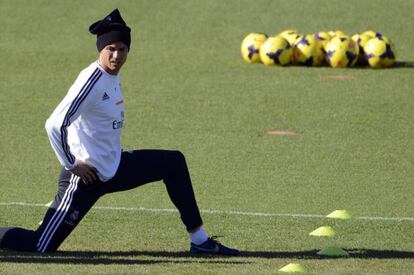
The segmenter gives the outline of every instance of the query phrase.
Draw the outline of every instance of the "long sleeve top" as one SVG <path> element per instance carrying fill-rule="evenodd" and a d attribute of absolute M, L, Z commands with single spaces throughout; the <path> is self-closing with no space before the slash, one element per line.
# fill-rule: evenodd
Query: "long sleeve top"
<path fill-rule="evenodd" d="M 123 97 L 119 75 L 108 74 L 97 62 L 93 62 L 81 72 L 65 96 L 47 120 L 45 126 L 51 145 L 60 163 L 68 170 L 74 168 L 76 159 L 83 161 L 96 168 L 98 177 L 103 181 L 107 181 L 114 176 L 119 165 L 121 156 L 121 133 L 124 123 L 124 110 Z"/>

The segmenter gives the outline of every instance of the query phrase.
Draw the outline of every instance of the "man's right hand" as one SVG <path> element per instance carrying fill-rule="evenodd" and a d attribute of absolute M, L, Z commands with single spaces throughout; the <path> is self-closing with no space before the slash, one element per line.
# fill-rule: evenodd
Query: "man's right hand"
<path fill-rule="evenodd" d="M 97 176 L 97 169 L 84 162 L 79 160 L 76 160 L 76 165 L 74 168 L 70 169 L 71 172 L 77 176 L 79 176 L 85 184 L 91 184 L 97 181 L 98 177 Z"/>

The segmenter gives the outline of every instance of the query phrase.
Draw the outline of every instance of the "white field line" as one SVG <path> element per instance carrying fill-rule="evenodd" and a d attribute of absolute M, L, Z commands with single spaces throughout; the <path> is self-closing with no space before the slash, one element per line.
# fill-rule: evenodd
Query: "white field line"
<path fill-rule="evenodd" d="M 281 217 L 304 218 L 325 218 L 326 216 L 318 214 L 305 214 L 283 213 L 275 213 L 255 212 L 233 211 L 209 210 L 200 210 L 201 213 L 212 214 L 218 214 L 239 216 L 243 216 L 274 217 Z M 91 209 L 110 211 L 130 211 L 153 212 L 179 212 L 175 209 L 158 209 L 139 207 L 116 207 L 100 206 L 96 206 Z M 354 219 L 362 220 L 379 221 L 414 221 L 414 217 L 384 217 L 376 216 L 378 217 L 366 216 L 360 216 L 358 217 L 354 217 Z M 45 204 L 36 203 L 18 202 L 0 202 L 0 206 L 12 206 L 35 207 L 44 207 L 46 208 Z"/>

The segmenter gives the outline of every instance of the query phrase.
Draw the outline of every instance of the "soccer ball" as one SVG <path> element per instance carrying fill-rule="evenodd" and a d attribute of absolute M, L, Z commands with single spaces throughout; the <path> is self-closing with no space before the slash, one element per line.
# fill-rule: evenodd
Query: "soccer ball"
<path fill-rule="evenodd" d="M 318 40 L 316 39 L 314 35 L 302 35 L 295 41 L 293 49 L 294 63 L 300 65 L 310 66 L 315 65 L 321 65 L 323 61 L 323 52 Z"/>
<path fill-rule="evenodd" d="M 361 34 L 357 34 L 353 35 L 351 39 L 357 43 L 359 47 L 359 54 L 357 62 L 357 64 L 362 65 L 367 65 L 366 55 L 364 49 L 365 44 L 371 39 L 372 39 L 372 37 L 365 33 Z"/>
<path fill-rule="evenodd" d="M 278 36 L 281 36 L 287 40 L 291 46 L 293 46 L 295 41 L 302 35 L 297 31 L 295 30 L 285 30 L 278 34 Z"/>
<path fill-rule="evenodd" d="M 320 50 L 318 50 L 320 58 L 318 61 L 320 64 L 318 65 L 326 64 L 326 47 L 329 42 L 332 38 L 327 32 L 317 32 L 319 33 L 315 33 L 315 38 L 318 42 L 318 46 L 320 47 Z"/>
<path fill-rule="evenodd" d="M 332 37 L 329 33 L 325 32 L 317 32 L 319 33 L 315 33 L 315 37 L 320 43 L 324 51 L 327 45 L 332 38 Z"/>
<path fill-rule="evenodd" d="M 288 41 L 284 38 L 280 36 L 274 36 L 268 38 L 262 45 L 260 48 L 260 57 L 262 62 L 266 65 L 286 65 L 290 63 L 292 59 L 293 50 Z"/>
<path fill-rule="evenodd" d="M 329 31 L 328 34 L 332 37 L 330 38 L 339 37 L 349 37 L 347 36 L 349 35 L 344 32 L 340 30 L 335 30 L 337 31 Z"/>
<path fill-rule="evenodd" d="M 260 58 L 259 53 L 260 47 L 265 41 L 268 37 L 266 34 L 260 33 L 249 33 L 243 40 L 241 46 L 241 55 L 244 60 L 249 63 L 258 63 L 260 62 Z"/>
<path fill-rule="evenodd" d="M 383 68 L 392 66 L 396 60 L 396 56 L 394 46 L 391 40 L 387 38 L 383 37 L 379 38 L 380 37 L 375 37 L 368 41 L 365 45 L 364 49 L 366 56 L 367 61 L 370 66 L 374 68 Z"/>
<path fill-rule="evenodd" d="M 370 30 L 364 32 L 360 35 L 366 35 L 372 38 L 379 37 L 383 36 L 381 35 L 383 34 Z"/>
<path fill-rule="evenodd" d="M 362 35 L 366 35 L 370 37 L 371 38 L 380 38 L 378 39 L 383 40 L 387 43 L 391 43 L 390 42 L 389 38 L 385 36 L 381 33 L 370 30 L 368 31 L 366 31 L 361 34 Z"/>
<path fill-rule="evenodd" d="M 349 67 L 354 66 L 358 58 L 359 50 L 358 44 L 354 41 L 347 37 L 343 37 L 337 36 L 332 39 L 328 44 L 326 50 L 327 50 L 326 55 L 326 59 L 329 65 L 334 68 L 339 67 Z"/>

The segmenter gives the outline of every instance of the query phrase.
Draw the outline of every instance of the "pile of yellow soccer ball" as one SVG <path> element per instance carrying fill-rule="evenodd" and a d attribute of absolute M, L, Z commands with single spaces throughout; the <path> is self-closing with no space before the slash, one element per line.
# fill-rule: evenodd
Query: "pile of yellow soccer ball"
<path fill-rule="evenodd" d="M 274 36 L 269 36 L 263 33 L 249 33 L 243 40 L 241 46 L 241 54 L 243 59 L 249 63 L 262 63 L 266 65 L 278 65 L 283 66 L 290 65 L 315 66 L 328 66 L 336 68 L 340 67 L 369 66 L 373 68 L 385 68 L 393 66 L 396 61 L 396 54 L 393 42 L 387 37 L 375 31 L 368 31 L 350 36 L 342 31 L 319 32 L 314 34 L 302 34 L 295 30 L 285 30 Z"/>

